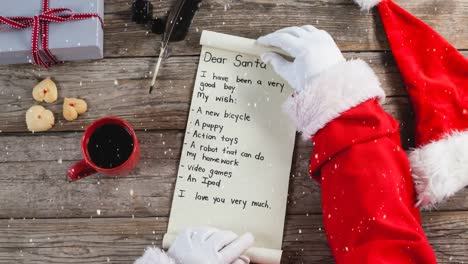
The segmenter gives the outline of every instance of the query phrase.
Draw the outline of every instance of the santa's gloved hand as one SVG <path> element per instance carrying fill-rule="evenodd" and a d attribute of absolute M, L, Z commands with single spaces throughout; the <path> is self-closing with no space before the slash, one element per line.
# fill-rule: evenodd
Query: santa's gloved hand
<path fill-rule="evenodd" d="M 213 228 L 199 228 L 197 229 L 188 229 L 179 234 L 167 253 L 168 255 L 176 260 L 178 264 L 243 264 L 243 263 L 247 264 L 251 261 L 246 257 L 241 255 L 254 243 L 254 238 L 249 232 L 239 237 L 234 233 L 230 231 L 223 231 Z"/>
<path fill-rule="evenodd" d="M 305 87 L 306 83 L 327 69 L 335 65 L 345 61 L 345 59 L 333 39 L 326 31 L 320 30 L 310 25 L 299 27 L 290 27 L 281 29 L 275 32 L 259 38 L 256 43 L 268 46 L 273 46 L 281 49 L 288 53 L 294 60 L 292 62 L 287 60 L 279 54 L 273 52 L 269 52 L 262 54 L 261 59 L 266 63 L 271 63 L 275 71 L 293 87 L 298 92 L 302 91 Z"/>

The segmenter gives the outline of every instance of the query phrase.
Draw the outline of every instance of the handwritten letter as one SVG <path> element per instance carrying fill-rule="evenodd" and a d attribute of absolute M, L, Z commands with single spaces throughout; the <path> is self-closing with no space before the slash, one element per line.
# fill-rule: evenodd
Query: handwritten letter
<path fill-rule="evenodd" d="M 211 226 L 218 228 L 231 230 L 237 233 L 252 232 L 256 239 L 255 248 L 249 251 L 250 256 L 266 263 L 280 263 L 281 249 L 289 178 L 295 135 L 295 129 L 292 123 L 282 111 L 281 106 L 292 91 L 287 82 L 275 74 L 271 66 L 263 63 L 257 55 L 265 50 L 255 45 L 253 40 L 206 31 L 202 35 L 202 49 L 192 99 L 170 218 L 168 233 L 174 235 L 188 227 Z M 165 241 L 166 247 L 171 239 L 166 236 Z"/>

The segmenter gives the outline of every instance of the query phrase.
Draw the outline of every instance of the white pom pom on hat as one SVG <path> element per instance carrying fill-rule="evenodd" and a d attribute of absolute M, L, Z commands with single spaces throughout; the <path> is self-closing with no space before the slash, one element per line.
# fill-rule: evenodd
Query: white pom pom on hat
<path fill-rule="evenodd" d="M 360 6 L 362 10 L 368 10 L 372 8 L 381 2 L 383 0 L 354 0 L 354 2 Z"/>

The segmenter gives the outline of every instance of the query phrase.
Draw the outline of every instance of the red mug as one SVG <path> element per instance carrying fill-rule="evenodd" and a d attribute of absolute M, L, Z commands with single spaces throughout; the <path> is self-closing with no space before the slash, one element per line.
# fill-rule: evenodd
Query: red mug
<path fill-rule="evenodd" d="M 67 175 L 70 181 L 78 180 L 98 172 L 111 176 L 124 176 L 129 174 L 134 169 L 135 169 L 139 161 L 140 153 L 140 147 L 134 130 L 129 123 L 121 119 L 114 117 L 105 117 L 97 120 L 87 127 L 81 141 L 81 149 L 84 159 L 75 164 L 67 170 Z M 133 140 L 133 148 L 128 158 L 121 164 L 115 167 L 109 168 L 99 167 L 91 158 L 88 144 L 91 138 L 98 128 L 102 127 L 105 125 L 116 125 L 122 127 L 130 135 Z"/>

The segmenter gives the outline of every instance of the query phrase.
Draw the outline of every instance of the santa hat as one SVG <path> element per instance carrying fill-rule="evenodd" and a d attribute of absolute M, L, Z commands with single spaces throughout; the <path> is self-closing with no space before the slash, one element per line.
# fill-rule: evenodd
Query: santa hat
<path fill-rule="evenodd" d="M 409 155 L 413 176 L 418 194 L 418 204 L 425 208 L 430 208 L 464 188 L 468 183 L 468 60 L 455 48 L 451 45 L 436 32 L 423 22 L 406 11 L 390 0 L 354 0 L 364 9 L 369 9 L 378 4 L 379 11 L 392 51 L 401 73 L 413 105 L 416 119 L 416 149 L 411 151 Z"/>

